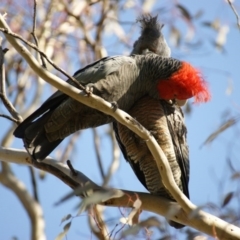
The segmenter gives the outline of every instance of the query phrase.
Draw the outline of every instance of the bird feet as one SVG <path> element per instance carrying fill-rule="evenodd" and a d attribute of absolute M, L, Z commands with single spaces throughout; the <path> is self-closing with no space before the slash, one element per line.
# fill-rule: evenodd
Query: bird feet
<path fill-rule="evenodd" d="M 85 85 L 85 90 L 84 90 L 88 97 L 91 96 L 92 92 L 93 94 L 93 88 L 89 83 L 86 87 Z"/>
<path fill-rule="evenodd" d="M 113 106 L 111 106 L 114 112 L 118 109 L 118 105 L 117 102 L 112 102 L 111 105 Z"/>

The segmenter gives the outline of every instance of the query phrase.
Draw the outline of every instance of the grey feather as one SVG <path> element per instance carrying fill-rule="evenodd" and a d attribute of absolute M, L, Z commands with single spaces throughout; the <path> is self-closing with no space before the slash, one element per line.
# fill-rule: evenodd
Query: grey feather
<path fill-rule="evenodd" d="M 119 56 L 104 58 L 76 72 L 74 76 L 80 83 L 92 89 L 93 93 L 101 97 L 110 102 L 116 102 L 121 109 L 128 111 L 136 101 L 146 94 L 156 98 L 160 98 L 157 88 L 158 82 L 162 79 L 167 79 L 181 67 L 181 61 L 169 58 L 163 58 L 153 54 L 145 55 Z M 91 127 L 95 127 L 112 122 L 112 118 L 95 109 L 90 108 L 63 94 L 58 91 L 52 96 L 37 110 L 18 126 L 14 133 L 16 137 L 23 138 L 26 146 L 35 159 L 42 160 L 58 145 L 52 142 L 59 142 L 64 138 L 73 133 L 81 129 L 85 129 Z"/>
<path fill-rule="evenodd" d="M 95 83 L 100 80 L 98 79 L 103 79 L 107 76 L 117 71 L 118 71 L 119 67 L 125 63 L 130 63 L 134 64 L 134 61 L 130 58 L 126 56 L 116 55 L 117 56 L 106 57 L 95 62 L 81 69 L 74 73 L 73 77 L 75 77 L 81 84 L 85 85 L 91 83 Z"/>
<path fill-rule="evenodd" d="M 170 57 L 171 53 L 171 50 L 168 45 L 161 31 L 163 27 L 163 24 L 160 24 L 157 19 L 157 16 L 153 17 L 150 14 L 144 15 L 137 19 L 138 23 L 139 21 L 142 29 L 140 37 L 138 39 L 134 44 L 133 51 L 132 49 L 132 54 L 144 54 L 147 52 L 145 51 L 153 52 L 163 57 Z"/>

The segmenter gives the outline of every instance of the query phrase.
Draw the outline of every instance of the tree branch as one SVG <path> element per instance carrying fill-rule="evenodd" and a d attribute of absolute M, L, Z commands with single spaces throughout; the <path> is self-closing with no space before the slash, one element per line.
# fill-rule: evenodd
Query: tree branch
<path fill-rule="evenodd" d="M 101 176 L 101 177 L 104 181 L 105 177 L 105 175 L 103 167 L 102 162 L 100 151 L 100 139 L 96 128 L 94 128 L 92 129 L 93 133 L 94 137 L 93 135 L 94 145 L 95 151 L 98 165 Z"/>
<path fill-rule="evenodd" d="M 239 240 L 240 232 L 239 228 L 212 215 L 203 211 L 199 208 L 192 213 L 190 219 L 187 215 L 176 202 L 172 202 L 164 198 L 146 193 L 115 189 L 112 190 L 119 193 L 121 192 L 120 197 L 116 197 L 105 201 L 106 202 L 98 203 L 105 206 L 118 207 L 133 207 L 134 202 L 138 199 L 142 202 L 141 209 L 147 211 L 148 211 L 167 217 L 167 218 L 189 226 L 194 228 L 211 236 L 226 240 Z M 106 191 L 106 188 L 103 188 L 98 185 L 81 172 L 76 170 L 77 175 L 73 176 L 72 172 L 65 163 L 63 164 L 49 157 L 41 163 L 33 166 L 48 172 L 54 175 L 65 183 L 71 188 L 76 191 L 79 191 L 79 186 L 85 187 L 87 189 L 88 197 L 97 192 Z M 0 158 L 2 161 L 28 165 L 32 164 L 29 156 L 26 151 L 22 150 L 0 147 Z M 90 191 L 86 187 L 90 185 L 91 187 Z M 133 201 L 129 201 L 130 198 Z"/>
<path fill-rule="evenodd" d="M 37 47 L 38 47 L 38 40 L 35 33 L 36 27 L 36 23 L 37 7 L 37 0 L 34 0 L 33 11 L 33 26 L 32 31 L 31 33 L 35 42 Z M 40 55 L 41 61 L 42 61 L 42 65 L 45 69 L 46 68 L 46 64 L 42 55 Z"/>
<path fill-rule="evenodd" d="M 0 30 L 6 35 L 4 36 L 8 35 L 12 36 L 12 37 L 20 40 L 30 47 L 35 50 L 43 57 L 47 60 L 50 65 L 51 65 L 60 72 L 67 77 L 72 81 L 81 89 L 85 89 L 75 78 L 68 74 L 62 69 L 59 67 L 48 58 L 46 54 L 42 51 L 34 44 L 22 38 L 22 37 L 15 33 L 11 32 L 10 28 L 8 28 L 7 24 L 3 26 L 5 26 L 6 27 L 0 28 Z M 23 48 L 27 51 L 29 55 L 31 53 L 22 45 L 21 44 L 21 48 Z M 5 23 L 3 16 L 2 14 L 0 17 L 2 18 Z M 36 60 L 33 56 L 31 57 Z"/>
<path fill-rule="evenodd" d="M 20 120 L 17 120 L 14 118 L 10 116 L 4 114 L 0 114 L 0 118 L 1 117 L 5 118 L 17 124 L 21 123 L 18 121 Z"/>
<path fill-rule="evenodd" d="M 240 31 L 240 18 L 234 6 L 235 5 L 233 5 L 231 0 L 227 0 L 229 4 L 232 9 L 234 14 L 235 14 L 237 21 L 237 25 Z"/>
<path fill-rule="evenodd" d="M 106 173 L 102 186 L 107 186 L 107 185 L 111 178 L 114 174 L 117 169 L 119 168 L 120 158 L 120 150 L 118 146 L 118 144 L 116 140 L 115 135 L 112 128 L 112 125 L 110 130 L 109 128 L 109 135 L 112 141 L 112 161 Z"/>
<path fill-rule="evenodd" d="M 6 50 L 3 50 L 1 44 L 2 39 L 0 37 L 0 97 L 2 100 L 5 106 L 9 112 L 12 116 L 14 118 L 9 117 L 5 115 L 2 115 L 2 117 L 8 118 L 8 119 L 17 123 L 20 123 L 22 120 L 21 116 L 18 113 L 12 104 L 8 99 L 6 95 L 5 86 L 5 72 L 4 59 L 4 55 L 6 52 Z"/>
<path fill-rule="evenodd" d="M 31 223 L 31 239 L 34 240 L 46 240 L 46 237 L 44 231 L 45 225 L 45 221 L 44 221 L 42 209 L 39 203 L 30 195 L 22 182 L 14 176 L 9 166 L 6 162 L 2 162 L 2 170 L 0 173 L 0 182 L 6 187 L 12 190 L 16 195 L 22 204 L 24 208 L 29 216 Z M 10 155 L 7 156 L 10 157 Z M 26 152 L 25 155 L 26 157 Z"/>

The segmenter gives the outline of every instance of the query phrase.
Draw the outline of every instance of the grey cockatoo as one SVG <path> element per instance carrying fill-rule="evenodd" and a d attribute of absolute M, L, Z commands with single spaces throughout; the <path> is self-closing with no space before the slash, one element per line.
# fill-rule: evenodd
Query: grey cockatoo
<path fill-rule="evenodd" d="M 208 99 L 209 94 L 204 81 L 198 71 L 188 63 L 171 58 L 164 58 L 155 54 L 149 54 L 145 55 L 117 56 L 104 58 L 85 67 L 76 72 L 73 76 L 83 85 L 92 89 L 93 93 L 101 97 L 110 102 L 116 102 L 120 109 L 127 111 L 140 99 L 144 96 L 150 96 L 156 99 L 186 99 L 195 96 L 197 100 L 204 101 Z M 113 121 L 112 117 L 108 116 L 97 110 L 86 106 L 81 103 L 58 91 L 45 101 L 42 106 L 33 113 L 18 126 L 14 132 L 15 136 L 23 139 L 24 143 L 32 157 L 37 160 L 42 160 L 53 151 L 62 140 L 69 135 L 79 130 L 99 126 Z M 68 84 L 73 84 L 70 79 Z"/>
<path fill-rule="evenodd" d="M 189 155 L 188 146 L 186 140 L 186 128 L 184 122 L 184 117 L 180 107 L 167 101 L 153 98 L 147 93 L 144 97 L 134 103 L 133 107 L 127 112 L 151 132 L 164 152 L 169 162 L 175 181 L 184 194 L 189 198 L 188 184 L 189 180 Z M 117 140 L 125 158 L 129 163 L 141 183 L 147 188 L 150 193 L 168 198 L 169 200 L 175 200 L 164 186 L 155 161 L 145 142 L 130 130 L 126 127 L 114 121 L 113 126 Z M 142 28 L 141 35 L 135 43 L 132 53 L 137 54 L 146 54 L 152 52 L 166 58 L 170 57 L 171 52 L 161 32 L 162 25 L 158 23 L 157 18 L 150 15 L 144 15 L 139 20 Z M 183 225 L 173 221 L 169 221 L 170 225 L 176 228 L 181 228 Z M 173 102 L 178 97 L 174 96 Z"/>
<path fill-rule="evenodd" d="M 173 99 L 185 100 L 191 97 L 195 97 L 197 101 L 207 101 L 210 97 L 204 81 L 198 71 L 189 64 L 169 57 L 170 51 L 161 32 L 162 26 L 157 23 L 157 18 L 147 17 L 139 20 L 142 24 L 142 35 L 135 43 L 131 56 L 122 56 L 106 57 L 83 68 L 76 72 L 74 76 L 81 84 L 92 89 L 93 93 L 110 102 L 116 102 L 119 108 L 130 113 L 153 134 L 163 149 L 169 160 L 175 180 L 182 191 L 188 196 L 188 151 L 186 143 L 186 129 L 183 123 L 183 116 L 180 108 L 165 101 Z M 58 91 L 45 101 L 42 106 L 33 113 L 18 126 L 14 132 L 15 136 L 23 139 L 25 145 L 29 152 L 35 160 L 43 160 L 64 138 L 78 130 L 102 125 L 115 121 L 112 117 L 104 114 L 98 110 L 90 108 Z M 151 193 L 161 195 L 173 199 L 162 185 L 161 179 L 151 155 L 142 141 L 126 128 L 114 122 L 116 134 L 123 153 L 141 182 Z M 172 226 L 178 227 L 183 226 L 171 221 Z M 69 84 L 75 85 L 69 80 Z"/>

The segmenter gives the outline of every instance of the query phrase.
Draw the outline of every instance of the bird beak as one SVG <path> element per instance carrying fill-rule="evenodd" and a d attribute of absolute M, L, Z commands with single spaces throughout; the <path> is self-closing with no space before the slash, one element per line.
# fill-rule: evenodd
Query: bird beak
<path fill-rule="evenodd" d="M 176 99 L 176 104 L 177 102 L 178 106 L 182 107 L 183 106 L 187 103 L 187 99 L 183 100 Z"/>

